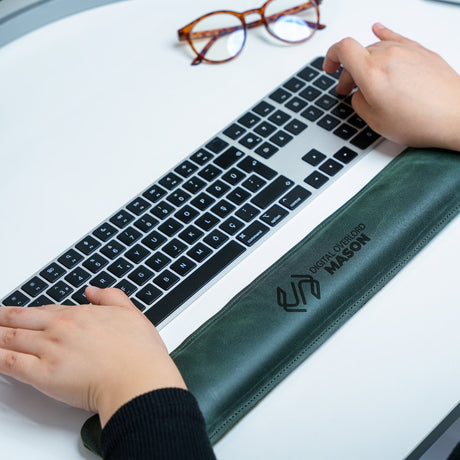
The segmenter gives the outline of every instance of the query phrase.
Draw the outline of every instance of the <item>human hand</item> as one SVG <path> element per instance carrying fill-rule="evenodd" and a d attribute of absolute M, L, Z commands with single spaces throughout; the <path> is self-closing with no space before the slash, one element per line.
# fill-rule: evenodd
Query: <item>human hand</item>
<path fill-rule="evenodd" d="M 349 94 L 357 85 L 357 90 L 352 98 L 353 108 L 369 125 L 375 131 L 393 141 L 411 146 L 426 147 L 439 147 L 460 150 L 460 76 L 437 54 L 379 24 L 374 24 L 373 31 L 380 41 L 365 48 L 352 38 L 347 38 L 333 45 L 327 53 L 323 66 L 325 71 L 331 73 L 336 71 L 342 63 L 344 68 L 336 91 L 341 94 Z"/>
<path fill-rule="evenodd" d="M 0 307 L 0 372 L 33 386 L 47 395 L 74 406 L 98 413 L 103 427 L 121 405 L 137 396 L 152 390 L 168 387 L 187 388 L 155 327 L 130 301 L 122 291 L 113 288 L 103 289 L 88 287 L 86 291 L 87 299 L 95 305 L 71 306 L 51 305 L 33 308 L 11 307 Z"/>

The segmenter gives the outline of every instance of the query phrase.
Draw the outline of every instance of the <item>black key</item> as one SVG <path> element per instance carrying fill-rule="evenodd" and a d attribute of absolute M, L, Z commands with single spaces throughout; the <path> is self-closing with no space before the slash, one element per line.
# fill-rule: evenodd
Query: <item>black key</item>
<path fill-rule="evenodd" d="M 161 179 L 159 181 L 160 184 L 168 190 L 172 190 L 173 189 L 183 181 L 183 179 L 177 175 L 173 173 L 169 173 Z"/>
<path fill-rule="evenodd" d="M 311 192 L 298 185 L 297 186 L 280 199 L 279 203 L 291 210 L 295 209 L 297 207 L 311 195 Z"/>
<path fill-rule="evenodd" d="M 338 100 L 334 98 L 331 96 L 325 94 L 319 98 L 315 101 L 315 104 L 323 109 L 328 110 L 330 109 L 337 104 Z"/>
<path fill-rule="evenodd" d="M 170 214 L 176 210 L 176 208 L 167 202 L 166 201 L 162 201 L 154 207 L 151 211 L 151 213 L 160 219 L 164 219 L 170 215 Z"/>
<path fill-rule="evenodd" d="M 228 240 L 228 236 L 224 234 L 218 230 L 213 230 L 210 234 L 203 239 L 204 242 L 210 246 L 215 249 L 221 246 L 224 242 Z"/>
<path fill-rule="evenodd" d="M 146 214 L 138 219 L 134 224 L 134 226 L 143 232 L 146 233 L 152 230 L 159 222 L 159 220 L 148 214 Z"/>
<path fill-rule="evenodd" d="M 269 98 L 279 103 L 282 103 L 286 101 L 291 97 L 291 93 L 281 88 L 279 88 L 271 94 L 270 93 Z"/>
<path fill-rule="evenodd" d="M 180 230 L 185 226 L 178 221 L 173 218 L 169 218 L 162 224 L 158 227 L 158 231 L 159 230 L 166 235 L 170 237 L 177 233 Z"/>
<path fill-rule="evenodd" d="M 262 138 L 251 133 L 249 133 L 241 139 L 240 139 L 239 143 L 249 149 L 251 149 L 258 145 L 261 141 L 262 143 Z"/>
<path fill-rule="evenodd" d="M 196 242 L 204 234 L 203 231 L 192 225 L 188 227 L 177 236 L 190 245 Z"/>
<path fill-rule="evenodd" d="M 245 157 L 239 164 L 238 162 L 238 167 L 248 173 L 254 172 L 269 180 L 273 179 L 277 173 L 272 169 L 268 167 L 262 163 L 250 157 Z"/>
<path fill-rule="evenodd" d="M 295 119 L 291 121 L 283 128 L 287 131 L 295 135 L 297 135 L 304 131 L 307 127 L 308 126 L 298 120 Z"/>
<path fill-rule="evenodd" d="M 99 274 L 90 281 L 90 284 L 97 287 L 102 288 L 104 288 L 112 286 L 116 281 L 116 279 L 106 272 L 102 272 Z"/>
<path fill-rule="evenodd" d="M 94 274 L 95 273 L 99 272 L 102 268 L 108 264 L 108 260 L 103 257 L 99 254 L 96 253 L 86 260 L 83 264 L 83 266 Z M 105 248 L 108 250 L 106 252 L 110 251 L 110 256 L 107 256 L 112 259 L 119 255 L 121 251 L 114 247 L 110 248 L 106 247 L 100 251 L 104 253 Z M 118 244 L 115 241 L 114 244 Z"/>
<path fill-rule="evenodd" d="M 222 218 L 226 217 L 229 214 L 235 209 L 235 206 L 226 200 L 222 200 L 210 209 L 215 214 Z"/>
<path fill-rule="evenodd" d="M 48 284 L 40 278 L 36 276 L 35 276 L 22 286 L 22 290 L 32 297 L 36 296 L 45 290 L 48 286 Z"/>
<path fill-rule="evenodd" d="M 126 249 L 124 245 L 123 245 L 117 241 L 112 241 L 103 247 L 100 252 L 110 259 L 113 259 Z M 97 253 L 95 257 L 99 255 Z M 83 265 L 85 266 L 86 261 Z"/>
<path fill-rule="evenodd" d="M 245 190 L 240 187 L 237 187 L 227 195 L 226 198 L 237 205 L 240 205 L 250 197 L 250 194 Z"/>
<path fill-rule="evenodd" d="M 128 275 L 128 278 L 132 281 L 139 286 L 143 285 L 152 277 L 154 273 L 146 267 L 142 266 L 140 266 Z"/>
<path fill-rule="evenodd" d="M 152 284 L 149 283 L 142 289 L 137 293 L 136 297 L 138 297 L 141 301 L 147 305 L 150 305 L 157 299 L 162 295 L 162 292 Z"/>
<path fill-rule="evenodd" d="M 324 57 L 318 57 L 310 64 L 317 69 L 321 70 L 323 69 Z"/>
<path fill-rule="evenodd" d="M 334 79 L 331 78 L 323 75 L 322 75 L 317 78 L 317 79 L 313 81 L 313 85 L 323 90 L 325 90 L 335 83 Z"/>
<path fill-rule="evenodd" d="M 243 172 L 238 169 L 234 168 L 230 170 L 222 176 L 222 179 L 229 183 L 231 185 L 235 185 L 242 180 L 246 176 Z"/>
<path fill-rule="evenodd" d="M 175 258 L 179 256 L 187 247 L 184 243 L 175 238 L 174 238 L 161 249 L 169 256 L 173 258 Z"/>
<path fill-rule="evenodd" d="M 26 306 L 31 307 L 38 307 L 46 305 L 53 304 L 53 301 L 47 297 L 43 295 L 41 295 L 35 299 L 30 303 Z"/>
<path fill-rule="evenodd" d="M 306 81 L 312 81 L 315 77 L 319 75 L 319 72 L 316 70 L 310 67 L 307 67 L 297 74 L 299 77 Z"/>
<path fill-rule="evenodd" d="M 338 70 L 332 73 L 328 73 L 328 75 L 329 75 L 335 78 L 335 79 L 339 79 L 340 76 L 343 70 L 343 67 L 340 67 Z"/>
<path fill-rule="evenodd" d="M 146 309 L 145 305 L 140 301 L 136 298 L 130 298 L 131 302 L 142 312 Z"/>
<path fill-rule="evenodd" d="M 251 199 L 251 202 L 257 206 L 263 209 L 267 207 L 294 185 L 293 181 L 281 175 L 261 191 L 257 195 Z"/>
<path fill-rule="evenodd" d="M 264 143 L 255 149 L 255 152 L 264 158 L 267 159 L 274 155 L 277 151 L 278 152 L 279 148 L 273 145 L 268 142 L 264 142 Z"/>
<path fill-rule="evenodd" d="M 218 168 L 212 165 L 209 165 L 205 167 L 198 173 L 200 177 L 210 182 L 216 178 L 216 177 L 223 171 Z"/>
<path fill-rule="evenodd" d="M 317 98 L 321 93 L 322 92 L 317 89 L 312 86 L 307 86 L 306 88 L 299 93 L 299 96 L 310 102 Z"/>
<path fill-rule="evenodd" d="M 268 115 L 270 113 L 274 110 L 274 106 L 264 101 L 262 101 L 256 106 L 252 109 L 253 111 L 259 115 L 264 116 Z"/>
<path fill-rule="evenodd" d="M 167 193 L 164 189 L 157 185 L 153 185 L 153 186 L 143 193 L 143 196 L 148 199 L 152 202 L 156 202 L 163 197 Z"/>
<path fill-rule="evenodd" d="M 154 283 L 162 289 L 164 290 L 168 290 L 175 284 L 179 281 L 179 277 L 170 271 L 166 270 L 163 272 L 157 277 L 153 280 Z"/>
<path fill-rule="evenodd" d="M 287 82 L 283 85 L 284 87 L 293 92 L 296 92 L 300 90 L 306 84 L 301 80 L 300 80 L 297 78 L 293 77 Z"/>
<path fill-rule="evenodd" d="M 260 117 L 250 112 L 246 114 L 238 120 L 238 122 L 247 128 L 250 128 L 257 124 L 260 120 Z"/>
<path fill-rule="evenodd" d="M 129 224 L 133 219 L 134 221 L 134 216 L 126 211 L 122 210 L 115 215 L 110 219 L 110 223 L 111 222 L 119 228 L 122 228 Z"/>
<path fill-rule="evenodd" d="M 118 259 L 108 267 L 108 270 L 113 274 L 119 278 L 123 276 L 127 273 L 134 268 L 134 264 L 130 262 L 122 257 L 121 257 Z"/>
<path fill-rule="evenodd" d="M 177 189 L 177 190 L 171 193 L 166 199 L 172 204 L 178 207 L 182 206 L 182 204 L 186 202 L 191 196 L 190 194 L 181 189 Z"/>
<path fill-rule="evenodd" d="M 315 171 L 307 177 L 304 181 L 311 186 L 316 189 L 319 189 L 325 183 L 329 180 L 328 177 L 322 174 L 317 171 Z"/>
<path fill-rule="evenodd" d="M 166 241 L 166 237 L 165 237 L 156 231 L 154 230 L 146 237 L 142 240 L 142 243 L 146 246 L 152 250 L 154 250 L 158 248 L 162 244 Z"/>
<path fill-rule="evenodd" d="M 40 272 L 40 276 L 51 283 L 55 281 L 61 277 L 66 271 L 65 269 L 56 263 L 51 263 L 50 265 Z"/>
<path fill-rule="evenodd" d="M 188 223 L 192 221 L 199 213 L 197 210 L 188 205 L 186 205 L 177 212 L 174 216 L 181 221 L 185 223 Z"/>
<path fill-rule="evenodd" d="M 197 166 L 190 162 L 190 161 L 187 160 L 183 162 L 173 170 L 180 175 L 185 178 L 189 177 L 191 175 L 198 169 Z"/>
<path fill-rule="evenodd" d="M 291 116 L 280 110 L 278 110 L 267 119 L 278 126 L 280 126 L 287 122 L 291 117 Z"/>
<path fill-rule="evenodd" d="M 332 159 L 329 159 L 320 166 L 319 169 L 323 172 L 324 172 L 330 176 L 333 176 L 339 172 L 343 167 L 343 165 Z"/>
<path fill-rule="evenodd" d="M 77 249 L 81 252 L 86 255 L 88 255 L 91 253 L 100 246 L 101 246 L 101 243 L 99 242 L 94 238 L 90 236 L 86 236 L 85 238 L 75 245 L 76 249 Z"/>
<path fill-rule="evenodd" d="M 336 127 L 340 122 L 338 119 L 328 114 L 327 113 L 317 124 L 326 130 L 330 131 Z"/>
<path fill-rule="evenodd" d="M 192 258 L 196 261 L 200 263 L 201 262 L 209 256 L 212 252 L 212 250 L 207 246 L 202 243 L 198 243 L 191 249 L 187 252 L 187 255 Z"/>
<path fill-rule="evenodd" d="M 347 120 L 350 124 L 359 129 L 360 129 L 366 126 L 366 124 L 364 120 L 356 114 L 354 114 Z"/>
<path fill-rule="evenodd" d="M 243 228 L 245 224 L 241 221 L 235 217 L 231 216 L 226 221 L 222 223 L 219 227 L 221 229 L 225 232 L 230 235 L 234 235 L 237 232 L 242 228 Z"/>
<path fill-rule="evenodd" d="M 225 194 L 230 188 L 229 185 L 228 185 L 223 182 L 219 180 L 217 180 L 210 186 L 206 189 L 207 192 L 214 196 L 214 197 L 219 198 Z"/>
<path fill-rule="evenodd" d="M 247 130 L 244 128 L 235 123 L 233 124 L 223 131 L 224 134 L 233 140 L 235 140 L 244 134 Z"/>
<path fill-rule="evenodd" d="M 212 197 L 206 193 L 202 192 L 193 199 L 190 203 L 194 206 L 200 210 L 204 210 L 206 209 L 213 204 L 216 200 Z"/>
<path fill-rule="evenodd" d="M 264 137 L 266 137 L 275 132 L 277 128 L 272 124 L 266 121 L 261 122 L 255 129 L 254 127 L 254 132 Z"/>
<path fill-rule="evenodd" d="M 137 289 L 137 287 L 126 279 L 122 279 L 115 287 L 123 291 L 127 296 L 131 296 Z"/>
<path fill-rule="evenodd" d="M 209 260 L 199 267 L 179 284 L 169 293 L 157 302 L 151 309 L 146 312 L 146 315 L 156 326 L 167 317 L 187 300 L 200 290 L 200 289 L 222 271 L 243 253 L 246 249 L 241 245 L 234 241 L 230 241 L 211 257 L 210 256 Z"/>
<path fill-rule="evenodd" d="M 300 114 L 303 117 L 311 121 L 315 121 L 324 114 L 324 111 L 314 106 L 310 106 Z"/>
<path fill-rule="evenodd" d="M 331 111 L 332 114 L 342 119 L 345 119 L 353 113 L 353 109 L 348 105 L 341 103 Z"/>
<path fill-rule="evenodd" d="M 242 186 L 253 192 L 257 191 L 266 185 L 267 182 L 260 177 L 260 176 L 253 174 L 247 179 L 242 183 Z"/>
<path fill-rule="evenodd" d="M 213 156 L 213 154 L 203 149 L 200 149 L 200 150 L 196 152 L 190 157 L 192 161 L 193 161 L 199 165 L 202 166 L 208 162 Z"/>
<path fill-rule="evenodd" d="M 214 227 L 219 221 L 219 219 L 213 215 L 208 212 L 207 212 L 195 221 L 195 224 L 205 231 L 207 231 Z"/>
<path fill-rule="evenodd" d="M 196 267 L 196 263 L 184 256 L 182 256 L 175 262 L 171 265 L 171 269 L 181 276 L 184 276 Z"/>
<path fill-rule="evenodd" d="M 333 133 L 339 137 L 345 140 L 347 140 L 351 137 L 357 133 L 357 129 L 345 123 L 344 123 L 338 127 Z"/>
<path fill-rule="evenodd" d="M 239 234 L 237 235 L 237 239 L 247 246 L 251 246 L 254 244 L 270 230 L 270 228 L 258 221 L 255 221 L 246 228 Z"/>
<path fill-rule="evenodd" d="M 334 157 L 343 163 L 347 164 L 351 161 L 358 156 L 357 153 L 350 149 L 346 147 L 343 147 L 333 155 Z"/>
<path fill-rule="evenodd" d="M 117 237 L 117 239 L 128 246 L 132 245 L 135 242 L 142 236 L 142 233 L 132 227 L 128 227 L 128 228 L 121 232 Z"/>
<path fill-rule="evenodd" d="M 147 202 L 147 201 L 139 197 L 138 197 L 126 206 L 129 211 L 138 216 L 148 209 L 151 205 L 151 204 Z M 107 240 L 102 240 L 105 241 Z"/>
<path fill-rule="evenodd" d="M 205 146 L 207 149 L 215 153 L 219 153 L 220 152 L 226 147 L 229 145 L 228 143 L 218 137 L 216 137 Z"/>
<path fill-rule="evenodd" d="M 3 300 L 3 304 L 7 306 L 23 306 L 27 305 L 30 300 L 29 298 L 19 291 L 16 291 Z"/>
<path fill-rule="evenodd" d="M 377 140 L 380 136 L 370 128 L 366 126 L 366 128 L 353 138 L 350 142 L 352 144 L 363 150 L 370 146 L 371 144 Z"/>
<path fill-rule="evenodd" d="M 161 252 L 157 252 L 145 262 L 149 267 L 158 272 L 160 271 L 171 262 L 171 259 Z"/>
<path fill-rule="evenodd" d="M 249 222 L 255 218 L 260 212 L 257 208 L 248 203 L 247 203 L 239 209 L 239 210 L 234 214 L 245 222 Z"/>
<path fill-rule="evenodd" d="M 72 295 L 72 299 L 75 300 L 78 305 L 82 305 L 90 303 L 86 297 L 85 292 L 86 287 L 82 287 L 84 288 L 81 288 Z"/>
<path fill-rule="evenodd" d="M 307 103 L 303 100 L 297 97 L 290 99 L 285 105 L 285 107 L 297 113 L 298 112 L 306 107 Z"/>
<path fill-rule="evenodd" d="M 125 256 L 131 261 L 137 264 L 150 254 L 150 250 L 149 252 L 144 246 L 137 244 L 135 246 L 125 253 Z"/>
<path fill-rule="evenodd" d="M 303 160 L 312 166 L 317 167 L 315 166 L 319 165 L 326 157 L 327 156 L 315 149 L 311 149 L 308 153 L 303 156 L 302 159 Z"/>
<path fill-rule="evenodd" d="M 206 184 L 206 182 L 199 178 L 195 176 L 196 177 L 193 177 L 183 185 L 183 188 L 187 190 L 189 192 L 194 194 L 196 193 L 203 188 Z"/>
<path fill-rule="evenodd" d="M 73 249 L 68 250 L 68 251 L 58 258 L 58 262 L 63 265 L 67 268 L 72 268 L 78 264 L 84 257 L 76 251 Z"/>
<path fill-rule="evenodd" d="M 224 169 L 227 169 L 244 156 L 244 153 L 234 147 L 227 148 L 227 150 L 214 160 L 214 163 L 218 166 Z"/>
<path fill-rule="evenodd" d="M 73 286 L 77 288 L 84 284 L 91 276 L 91 274 L 84 270 L 80 267 L 77 267 L 68 274 L 65 278 L 65 280 L 71 284 Z"/>
<path fill-rule="evenodd" d="M 99 227 L 93 233 L 97 238 L 104 242 L 105 242 L 118 232 L 118 229 L 117 229 L 108 223 L 104 223 Z"/>
<path fill-rule="evenodd" d="M 283 147 L 284 146 L 293 139 L 293 136 L 292 136 L 284 131 L 280 130 L 271 137 L 270 136 L 270 141 L 279 146 L 279 147 Z"/>
<path fill-rule="evenodd" d="M 59 281 L 49 289 L 45 293 L 57 302 L 60 302 L 70 294 L 73 292 L 73 289 L 68 285 L 62 281 Z"/>
<path fill-rule="evenodd" d="M 276 225 L 290 213 L 278 205 L 274 205 L 267 210 L 261 215 L 260 219 L 264 222 L 273 227 Z"/>

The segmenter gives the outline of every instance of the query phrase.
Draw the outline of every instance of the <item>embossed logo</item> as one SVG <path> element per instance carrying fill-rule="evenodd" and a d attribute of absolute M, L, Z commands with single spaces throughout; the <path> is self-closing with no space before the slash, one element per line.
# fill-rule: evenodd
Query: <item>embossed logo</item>
<path fill-rule="evenodd" d="M 320 299 L 320 287 L 319 282 L 314 279 L 311 275 L 291 275 L 291 282 L 290 282 L 292 294 L 290 294 L 280 287 L 277 287 L 277 304 L 287 312 L 306 312 L 307 309 L 301 307 L 306 307 L 307 303 L 305 290 L 309 285 L 309 290 L 312 295 L 318 299 Z"/>

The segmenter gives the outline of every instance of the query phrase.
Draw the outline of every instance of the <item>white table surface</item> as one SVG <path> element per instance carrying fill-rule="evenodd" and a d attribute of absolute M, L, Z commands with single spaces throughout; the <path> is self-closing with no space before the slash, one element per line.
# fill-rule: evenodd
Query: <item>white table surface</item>
<path fill-rule="evenodd" d="M 189 53 L 176 42 L 176 30 L 201 14 L 221 8 L 244 10 L 258 5 L 251 0 L 156 0 L 128 0 L 65 18 L 28 34 L 0 49 L 0 297 L 5 295 L 153 181 L 311 59 L 324 53 L 333 42 L 350 35 L 367 45 L 375 41 L 369 26 L 378 20 L 437 51 L 460 73 L 460 7 L 426 0 L 324 0 L 321 11 L 326 28 L 301 46 L 277 46 L 267 42 L 258 31 L 252 30 L 242 56 L 228 65 L 190 67 Z M 403 459 L 460 400 L 460 367 L 458 361 L 460 312 L 458 273 L 460 222 L 457 218 L 336 334 L 279 385 L 214 447 L 219 459 Z M 160 332 L 171 350 L 236 293 L 349 198 L 403 148 L 385 141 L 324 193 Z M 78 430 L 88 414 L 56 402 L 11 379 L 0 377 L 0 459 L 89 459 L 96 458 L 81 446 Z"/>

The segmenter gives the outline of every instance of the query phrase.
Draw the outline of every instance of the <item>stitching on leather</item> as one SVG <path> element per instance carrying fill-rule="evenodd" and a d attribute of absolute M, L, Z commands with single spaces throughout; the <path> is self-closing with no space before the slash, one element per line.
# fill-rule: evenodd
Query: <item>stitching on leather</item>
<path fill-rule="evenodd" d="M 459 213 L 460 205 L 457 205 L 454 209 L 447 214 L 415 247 L 406 257 L 395 266 L 370 289 L 364 294 L 351 306 L 345 311 L 326 329 L 311 343 L 292 360 L 279 372 L 262 388 L 257 391 L 252 398 L 237 410 L 229 417 L 216 429 L 211 433 L 210 437 L 213 438 L 219 434 L 228 425 L 244 410 L 260 400 L 260 397 L 265 395 L 282 377 L 287 374 L 289 369 L 296 363 L 332 329 L 336 326 L 348 315 L 362 307 L 375 291 L 379 290 L 385 283 L 387 279 L 392 277 L 393 274 L 401 269 L 451 218 L 453 215 Z"/>

